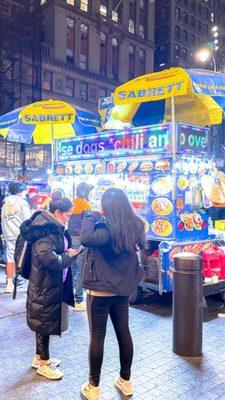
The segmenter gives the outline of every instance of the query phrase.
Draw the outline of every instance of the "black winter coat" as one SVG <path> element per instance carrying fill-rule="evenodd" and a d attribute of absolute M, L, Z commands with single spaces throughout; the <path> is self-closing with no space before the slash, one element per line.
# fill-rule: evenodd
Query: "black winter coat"
<path fill-rule="evenodd" d="M 38 212 L 31 224 L 29 219 L 23 223 L 21 227 L 21 232 L 26 239 L 32 241 L 32 264 L 27 293 L 27 323 L 31 330 L 43 335 L 61 335 L 61 311 L 62 301 L 74 307 L 74 301 L 72 285 L 72 276 L 70 266 L 74 258 L 64 251 L 64 236 L 66 236 L 70 246 L 71 241 L 65 228 L 52 216 L 44 210 L 42 213 Z M 63 269 L 68 268 L 67 277 L 63 284 Z"/>
<path fill-rule="evenodd" d="M 123 296 L 131 296 L 136 290 L 139 283 L 143 277 L 143 270 L 139 263 L 135 249 L 131 252 L 116 253 L 113 249 L 110 233 L 107 222 L 101 219 L 100 213 L 94 212 L 91 215 L 84 218 L 81 227 L 80 238 L 82 245 L 88 247 L 84 264 L 83 277 L 83 287 L 91 290 L 107 292 Z M 139 234 L 137 233 L 137 244 L 144 245 L 145 243 L 144 231 L 141 229 Z"/>

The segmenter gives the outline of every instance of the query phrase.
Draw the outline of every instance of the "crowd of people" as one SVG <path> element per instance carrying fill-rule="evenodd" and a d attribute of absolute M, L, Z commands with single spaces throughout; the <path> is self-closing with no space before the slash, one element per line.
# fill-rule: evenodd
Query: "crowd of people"
<path fill-rule="evenodd" d="M 111 318 L 119 346 L 120 364 L 120 373 L 114 384 L 125 395 L 130 397 L 133 393 L 132 382 L 130 378 L 133 355 L 133 344 L 129 326 L 129 297 L 134 294 L 143 276 L 143 271 L 137 255 L 138 250 L 143 249 L 146 243 L 143 222 L 134 212 L 125 193 L 120 188 L 109 188 L 103 193 L 100 211 L 92 211 L 89 199 L 93 186 L 83 182 L 77 186 L 77 197 L 72 201 L 60 190 L 53 192 L 46 210 L 32 212 L 26 198 L 27 188 L 23 183 L 11 182 L 8 189 L 10 195 L 5 198 L 2 210 L 2 231 L 6 248 L 6 293 L 12 293 L 14 284 L 13 277 L 15 266 L 14 255 L 17 237 L 20 233 L 31 246 L 30 262 L 31 266 L 27 292 L 27 325 L 36 334 L 36 349 L 32 364 L 38 374 L 50 379 L 56 380 L 63 378 L 63 373 L 59 368 L 61 361 L 50 357 L 49 350 L 50 335 L 60 335 L 68 329 L 68 307 L 72 306 L 77 311 L 87 311 L 90 335 L 89 352 L 89 380 L 81 387 L 81 393 L 87 400 L 100 400 L 100 378 L 104 349 L 104 343 L 108 316 Z M 86 292 L 86 304 L 84 300 L 84 288 Z"/>

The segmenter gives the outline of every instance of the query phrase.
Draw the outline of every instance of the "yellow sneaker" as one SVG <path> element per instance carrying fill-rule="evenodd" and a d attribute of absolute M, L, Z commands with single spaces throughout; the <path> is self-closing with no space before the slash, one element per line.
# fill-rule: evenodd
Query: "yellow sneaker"
<path fill-rule="evenodd" d="M 81 390 L 81 394 L 88 400 L 100 400 L 100 388 L 92 385 L 88 382 L 87 382 L 83 384 Z"/>
<path fill-rule="evenodd" d="M 131 380 L 125 380 L 120 377 L 115 381 L 115 386 L 126 396 L 132 396 L 133 394 L 133 386 Z"/>

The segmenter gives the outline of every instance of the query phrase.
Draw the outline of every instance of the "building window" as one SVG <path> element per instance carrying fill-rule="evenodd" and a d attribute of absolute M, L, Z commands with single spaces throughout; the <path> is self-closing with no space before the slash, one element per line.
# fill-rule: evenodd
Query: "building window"
<path fill-rule="evenodd" d="M 129 45 L 129 55 L 128 72 L 129 70 L 128 74 L 130 80 L 131 79 L 135 77 L 135 47 L 133 45 Z"/>
<path fill-rule="evenodd" d="M 143 0 L 139 0 L 140 9 L 142 9 L 142 11 L 145 7 L 145 1 Z"/>
<path fill-rule="evenodd" d="M 214 12 L 211 12 L 210 17 L 211 22 L 214 23 L 215 21 L 215 16 Z"/>
<path fill-rule="evenodd" d="M 101 0 L 100 5 L 100 14 L 104 16 L 107 16 L 108 8 L 108 1 L 106 0 Z"/>
<path fill-rule="evenodd" d="M 135 28 L 134 21 L 131 19 L 129 19 L 129 28 L 128 29 L 129 33 L 134 34 L 135 32 Z"/>
<path fill-rule="evenodd" d="M 100 74 L 104 76 L 108 75 L 107 74 L 107 38 L 105 33 L 101 32 L 100 33 Z"/>
<path fill-rule="evenodd" d="M 188 34 L 187 35 L 187 30 L 182 30 L 182 35 L 183 41 L 187 42 Z"/>
<path fill-rule="evenodd" d="M 190 16 L 190 26 L 193 28 L 195 28 L 195 18 L 192 16 Z"/>
<path fill-rule="evenodd" d="M 129 3 L 129 25 L 128 29 L 129 33 L 134 34 L 135 32 L 135 27 L 136 11 L 136 1 L 132 0 L 130 0 Z"/>
<path fill-rule="evenodd" d="M 48 71 L 44 70 L 43 71 L 42 88 L 46 90 L 49 90 L 49 92 L 52 88 L 52 73 Z"/>
<path fill-rule="evenodd" d="M 139 49 L 138 56 L 138 64 L 139 74 L 141 75 L 145 74 L 145 50 L 141 49 Z"/>
<path fill-rule="evenodd" d="M 66 78 L 65 93 L 67 95 L 71 97 L 75 96 L 74 95 L 74 80 L 70 78 Z"/>
<path fill-rule="evenodd" d="M 87 68 L 88 54 L 88 44 L 89 46 L 88 37 L 88 26 L 85 24 L 81 24 L 81 28 L 80 45 L 80 68 L 84 70 L 88 69 Z"/>
<path fill-rule="evenodd" d="M 144 31 L 144 26 L 141 24 L 139 24 L 139 37 L 143 39 L 144 39 L 145 36 Z"/>
<path fill-rule="evenodd" d="M 185 60 L 187 60 L 187 49 L 183 47 L 182 50 L 182 58 Z"/>
<path fill-rule="evenodd" d="M 188 22 L 188 16 L 187 12 L 183 12 L 183 22 L 187 24 Z"/>
<path fill-rule="evenodd" d="M 112 20 L 116 22 L 122 22 L 122 10 L 123 4 L 122 0 L 119 4 L 118 0 L 113 0 L 112 15 Z"/>
<path fill-rule="evenodd" d="M 74 20 L 70 18 L 67 18 L 66 20 L 67 25 L 66 32 L 66 59 L 67 63 L 73 64 L 74 60 L 74 53 L 75 37 L 74 39 L 75 31 Z"/>
<path fill-rule="evenodd" d="M 116 38 L 112 38 L 112 76 L 114 79 L 118 79 L 119 59 L 119 51 L 118 40 Z"/>
<path fill-rule="evenodd" d="M 102 88 L 99 88 L 99 98 L 103 98 L 107 97 L 107 93 L 106 89 Z"/>
<path fill-rule="evenodd" d="M 176 7 L 175 12 L 175 18 L 179 20 L 180 20 L 180 16 L 181 12 L 180 14 L 180 8 Z"/>
<path fill-rule="evenodd" d="M 176 45 L 175 43 L 174 50 L 175 59 L 179 59 L 180 57 L 180 47 L 177 43 Z"/>
<path fill-rule="evenodd" d="M 84 82 L 80 82 L 80 98 L 84 100 L 87 100 L 88 98 L 88 87 L 87 83 Z"/>
<path fill-rule="evenodd" d="M 194 34 L 190 34 L 190 43 L 193 45 L 195 45 L 195 38 Z"/>
<path fill-rule="evenodd" d="M 67 0 L 67 4 L 74 6 L 74 1 L 76 0 Z"/>
<path fill-rule="evenodd" d="M 81 0 L 80 3 L 80 9 L 85 12 L 88 12 L 88 8 L 89 4 L 88 0 Z"/>
<path fill-rule="evenodd" d="M 175 28 L 175 38 L 178 39 L 180 38 L 180 26 L 176 25 Z"/>

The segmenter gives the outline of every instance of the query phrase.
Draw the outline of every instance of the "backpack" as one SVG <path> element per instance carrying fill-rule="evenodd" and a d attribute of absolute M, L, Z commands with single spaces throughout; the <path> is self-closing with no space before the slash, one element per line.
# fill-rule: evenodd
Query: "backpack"
<path fill-rule="evenodd" d="M 32 243 L 34 242 L 28 240 L 20 233 L 18 237 L 17 238 L 15 246 L 14 258 L 16 266 L 15 267 L 16 274 L 15 275 L 15 279 L 13 295 L 13 299 L 17 298 L 16 297 L 17 285 L 17 280 L 19 275 L 20 275 L 25 279 L 29 279 L 31 270 L 31 263 L 32 247 Z M 24 221 L 21 226 L 23 228 L 24 224 L 28 227 L 40 212 L 41 211 L 36 211 L 29 220 Z"/>
<path fill-rule="evenodd" d="M 19 234 L 16 241 L 14 256 L 16 266 L 15 267 L 16 274 L 15 275 L 15 281 L 14 286 L 13 299 L 17 298 L 16 297 L 17 285 L 17 280 L 19 275 L 25 279 L 29 279 L 31 270 L 31 258 L 32 246 L 31 242 L 29 242 L 21 235 L 23 234 Z"/>

